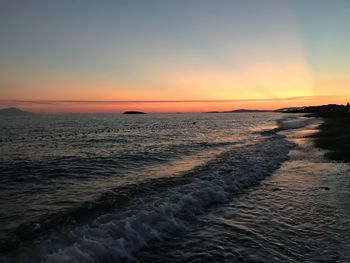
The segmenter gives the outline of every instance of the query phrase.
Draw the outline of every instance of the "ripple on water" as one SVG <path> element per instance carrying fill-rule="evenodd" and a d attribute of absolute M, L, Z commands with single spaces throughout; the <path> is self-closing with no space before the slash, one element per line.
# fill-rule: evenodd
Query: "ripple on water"
<path fill-rule="evenodd" d="M 176 237 L 165 240 L 141 252 L 137 257 L 143 262 L 307 262 L 350 262 L 350 209 L 349 205 L 350 197 L 350 181 L 348 177 L 350 169 L 347 164 L 336 163 L 325 159 L 322 151 L 313 147 L 312 142 L 309 138 L 303 138 L 303 130 L 284 133 L 291 140 L 298 144 L 290 153 L 290 158 L 273 176 L 268 178 L 261 184 L 251 189 L 246 193 L 226 205 L 213 208 L 211 212 L 200 217 L 197 222 L 187 230 Z"/>

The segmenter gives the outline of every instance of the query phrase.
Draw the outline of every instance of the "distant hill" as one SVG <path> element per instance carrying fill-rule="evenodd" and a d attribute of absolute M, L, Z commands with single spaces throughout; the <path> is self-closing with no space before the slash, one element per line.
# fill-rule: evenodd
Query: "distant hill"
<path fill-rule="evenodd" d="M 274 111 L 266 110 L 258 110 L 242 109 L 236 109 L 238 110 L 226 111 L 217 111 L 205 112 L 208 113 L 248 113 L 263 112 L 272 112 Z"/>
<path fill-rule="evenodd" d="M 296 108 L 292 108 L 280 109 L 279 111 L 286 113 L 309 113 L 315 116 L 322 116 L 326 117 L 331 116 L 336 116 L 349 115 L 350 111 L 350 106 L 339 105 L 335 104 L 327 104 L 329 105 L 313 106 L 308 106 Z"/>
<path fill-rule="evenodd" d="M 126 115 L 131 114 L 129 115 L 136 114 L 147 114 L 145 112 L 135 111 L 125 111 L 127 112 L 122 113 Z"/>
<path fill-rule="evenodd" d="M 283 108 L 275 110 L 276 112 L 291 113 L 299 112 L 305 109 L 307 107 L 292 107 L 288 108 Z"/>
<path fill-rule="evenodd" d="M 12 107 L 10 108 L 0 109 L 0 116 L 29 116 L 34 115 L 33 113 L 24 111 L 20 109 Z"/>
<path fill-rule="evenodd" d="M 255 112 L 273 112 L 270 110 L 257 110 L 243 109 L 239 109 L 237 110 L 233 110 L 229 112 L 240 112 L 244 113 Z"/>

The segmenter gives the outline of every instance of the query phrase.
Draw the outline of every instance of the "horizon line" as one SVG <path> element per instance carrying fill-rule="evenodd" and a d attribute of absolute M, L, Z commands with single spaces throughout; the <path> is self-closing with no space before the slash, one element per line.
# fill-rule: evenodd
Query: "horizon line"
<path fill-rule="evenodd" d="M 259 101 L 279 101 L 302 100 L 316 99 L 338 97 L 346 96 L 350 96 L 350 95 L 325 95 L 321 96 L 301 96 L 281 98 L 274 98 L 252 99 L 233 99 L 211 100 L 207 99 L 207 100 L 203 99 L 203 100 L 199 99 L 187 100 L 54 100 L 50 99 L 34 100 L 7 99 L 0 99 L 0 102 L 12 102 L 35 103 L 92 103 L 197 103 L 201 103 L 199 102 L 208 103 L 222 102 L 225 103 L 236 102 Z"/>

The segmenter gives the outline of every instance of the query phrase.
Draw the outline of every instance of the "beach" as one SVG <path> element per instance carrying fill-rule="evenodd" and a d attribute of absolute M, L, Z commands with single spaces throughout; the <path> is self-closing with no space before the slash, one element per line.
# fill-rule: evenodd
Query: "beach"
<path fill-rule="evenodd" d="M 171 1 L 166 0 L 138 1 L 0 0 L 0 263 L 288 263 L 311 262 L 350 263 L 350 33 L 350 0 L 316 1 L 297 0 Z"/>
<path fill-rule="evenodd" d="M 316 262 L 321 259 L 344 262 L 349 261 L 349 210 L 347 205 L 349 197 L 348 164 L 327 160 L 325 152 L 313 144 L 322 120 L 318 118 L 308 118 L 301 114 L 263 113 L 210 114 L 90 116 L 37 116 L 14 121 L 3 122 L 1 151 L 9 153 L 0 160 L 2 175 L 0 213 L 2 222 L 2 249 L 0 258 L 2 262 L 189 262 L 253 262 Z M 16 202 L 20 194 L 25 202 Z M 47 139 L 47 143 L 42 148 L 42 142 Z M 26 153 L 36 151 L 34 156 Z M 27 129 L 19 129 L 20 124 Z"/>
<path fill-rule="evenodd" d="M 315 141 L 317 146 L 324 149 L 328 150 L 327 156 L 332 159 L 338 161 L 346 162 L 350 162 L 350 113 L 346 115 L 327 117 L 323 117 L 323 122 L 320 126 L 320 131 L 315 137 Z"/>

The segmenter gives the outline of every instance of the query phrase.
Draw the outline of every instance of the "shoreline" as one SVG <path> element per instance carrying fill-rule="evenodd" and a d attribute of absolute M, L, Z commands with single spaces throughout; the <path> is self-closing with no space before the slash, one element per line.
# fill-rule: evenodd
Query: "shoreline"
<path fill-rule="evenodd" d="M 320 148 L 327 150 L 329 152 L 325 155 L 332 160 L 336 161 L 345 162 L 350 162 L 350 113 L 349 115 L 333 116 L 318 116 L 313 115 L 313 117 L 320 117 L 323 119 L 323 123 L 319 127 L 319 132 L 313 136 L 315 140 L 315 145 Z"/>

